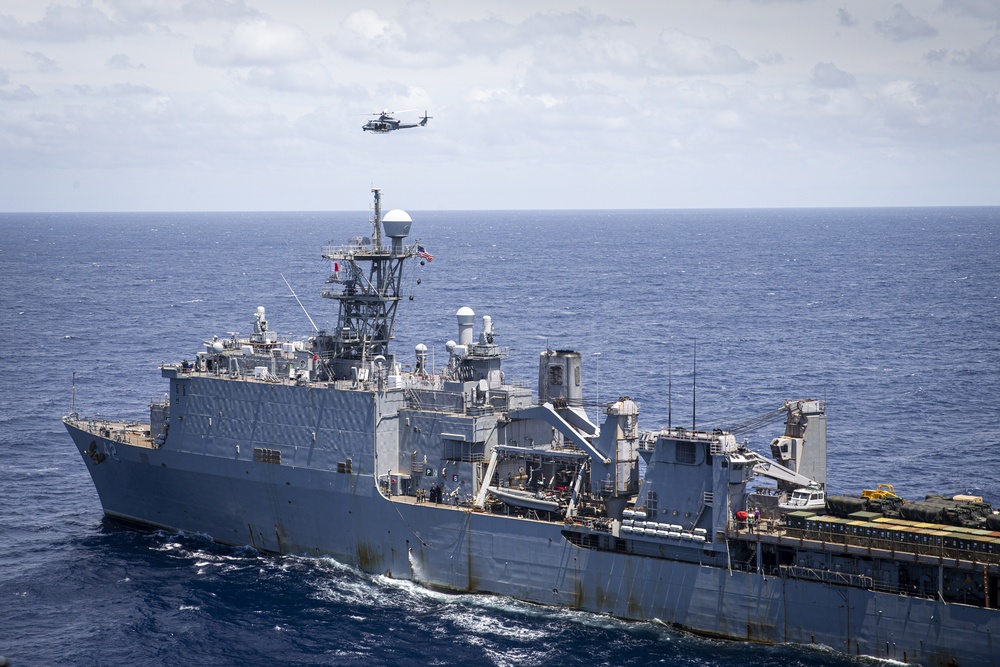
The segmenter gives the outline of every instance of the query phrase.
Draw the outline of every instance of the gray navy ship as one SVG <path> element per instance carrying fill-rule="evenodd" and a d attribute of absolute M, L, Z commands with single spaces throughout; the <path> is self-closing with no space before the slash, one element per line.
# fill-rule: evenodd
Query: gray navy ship
<path fill-rule="evenodd" d="M 249 337 L 215 337 L 191 360 L 160 366 L 170 388 L 163 402 L 151 404 L 149 423 L 68 416 L 63 420 L 92 477 L 107 518 L 143 527 L 204 534 L 223 544 L 251 546 L 264 553 L 329 556 L 359 568 L 446 591 L 486 593 L 671 626 L 702 635 L 755 642 L 819 645 L 853 656 L 871 656 L 924 665 L 999 665 L 1000 617 L 1000 519 L 981 498 L 935 496 L 907 504 L 886 487 L 851 496 L 826 496 L 826 418 L 823 400 L 784 400 L 760 424 L 785 424 L 771 441 L 771 457 L 752 450 L 732 432 L 678 428 L 639 429 L 640 404 L 626 395 L 601 405 L 597 424 L 583 410 L 582 357 L 573 350 L 543 350 L 539 356 L 537 390 L 506 378 L 501 364 L 510 352 L 498 344 L 491 319 L 462 306 L 457 312 L 456 340 L 446 341 L 447 363 L 435 368 L 421 343 L 408 361 L 390 351 L 404 263 L 432 259 L 410 236 L 411 217 L 402 210 L 381 211 L 381 192 L 375 190 L 372 236 L 321 249 L 332 268 L 322 295 L 340 304 L 336 327 L 300 340 L 279 340 L 258 306 Z"/>

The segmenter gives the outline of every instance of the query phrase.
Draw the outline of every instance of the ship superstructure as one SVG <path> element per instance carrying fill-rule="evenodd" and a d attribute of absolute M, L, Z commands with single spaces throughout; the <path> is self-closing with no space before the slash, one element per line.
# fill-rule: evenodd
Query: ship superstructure
<path fill-rule="evenodd" d="M 381 213 L 381 193 L 376 190 L 372 236 L 324 247 L 322 255 L 332 268 L 324 295 L 340 305 L 336 329 L 291 342 L 277 339 L 261 307 L 254 312 L 251 336 L 213 338 L 193 360 L 160 367 L 170 386 L 166 400 L 152 405 L 149 424 L 69 417 L 63 419 L 89 468 L 107 517 L 144 526 L 203 533 L 222 543 L 252 546 L 264 552 L 332 556 L 360 568 L 447 590 L 484 592 L 667 624 L 713 636 L 772 643 L 822 644 L 852 655 L 870 655 L 929 665 L 999 664 L 990 637 L 999 630 L 1000 536 L 984 518 L 980 528 L 910 520 L 864 507 L 839 516 L 779 509 L 801 492 L 823 494 L 826 480 L 826 414 L 822 400 L 788 400 L 775 413 L 784 421 L 784 433 L 772 441 L 772 459 L 753 451 L 731 432 L 676 428 L 640 430 L 640 403 L 625 395 L 603 404 L 596 424 L 583 409 L 583 358 L 576 350 L 543 350 L 539 356 L 537 392 L 508 380 L 501 367 L 510 352 L 499 344 L 494 321 L 462 306 L 456 313 L 457 337 L 444 343 L 448 361 L 437 369 L 428 362 L 427 346 L 418 344 L 411 364 L 394 356 L 391 345 L 404 263 L 423 256 L 418 244 L 406 244 L 412 221 L 403 210 Z"/>

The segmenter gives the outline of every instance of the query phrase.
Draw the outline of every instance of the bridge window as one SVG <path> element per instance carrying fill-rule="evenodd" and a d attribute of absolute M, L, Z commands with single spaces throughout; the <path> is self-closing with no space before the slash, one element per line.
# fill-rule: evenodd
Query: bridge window
<path fill-rule="evenodd" d="M 647 492 L 646 504 L 647 518 L 653 519 L 657 513 L 658 509 L 658 501 L 657 494 L 654 490 Z"/>

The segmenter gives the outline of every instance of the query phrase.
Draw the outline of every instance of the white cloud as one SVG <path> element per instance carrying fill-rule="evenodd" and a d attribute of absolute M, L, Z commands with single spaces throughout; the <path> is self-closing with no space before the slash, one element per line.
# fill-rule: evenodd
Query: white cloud
<path fill-rule="evenodd" d="M 27 56 L 34 65 L 35 72 L 43 73 L 55 73 L 60 71 L 61 69 L 58 63 L 41 52 L 33 51 L 29 52 L 25 52 L 25 56 Z"/>
<path fill-rule="evenodd" d="M 373 9 L 362 9 L 353 12 L 342 21 L 340 29 L 329 41 L 330 45 L 348 55 L 361 58 L 384 53 L 390 57 L 397 57 L 405 38 L 402 27 L 395 23 L 381 18 Z"/>
<path fill-rule="evenodd" d="M 80 96 L 88 96 L 103 99 L 112 97 L 131 96 L 146 96 L 155 95 L 156 91 L 151 87 L 146 85 L 125 83 L 118 83 L 97 88 L 85 85 L 75 86 L 74 89 Z"/>
<path fill-rule="evenodd" d="M 108 0 L 108 4 L 115 9 L 115 14 L 137 23 L 161 24 L 166 21 L 197 22 L 211 20 L 229 20 L 236 21 L 248 18 L 260 17 L 261 13 L 257 10 L 247 6 L 244 0 Z"/>
<path fill-rule="evenodd" d="M 972 17 L 1000 25 L 1000 3 L 995 0 L 943 0 L 942 9 L 948 12 L 959 15 Z"/>
<path fill-rule="evenodd" d="M 928 63 L 933 64 L 937 64 L 945 62 L 948 56 L 948 52 L 947 49 L 932 49 L 924 54 L 923 58 Z"/>
<path fill-rule="evenodd" d="M 463 20 L 439 19 L 428 2 L 409 2 L 401 9 L 395 19 L 389 19 L 368 8 L 354 11 L 344 19 L 338 29 L 327 41 L 331 48 L 361 61 L 390 62 L 397 67 L 450 67 L 458 62 L 479 59 L 496 59 L 520 49 L 535 52 L 535 62 L 543 62 L 556 69 L 565 69 L 569 66 L 603 68 L 637 65 L 636 49 L 625 47 L 624 42 L 609 39 L 610 31 L 631 25 L 628 21 L 617 20 L 582 9 L 568 12 L 532 13 L 517 23 L 491 16 L 483 19 Z"/>
<path fill-rule="evenodd" d="M 812 71 L 811 78 L 811 82 L 815 85 L 821 88 L 850 88 L 856 85 L 856 79 L 853 75 L 838 68 L 833 63 L 821 62 L 815 65 Z"/>
<path fill-rule="evenodd" d="M 1000 115 L 995 98 L 978 87 L 967 83 L 955 82 L 941 85 L 933 82 L 900 80 L 886 84 L 879 91 L 877 112 L 888 138 L 903 150 L 916 154 L 930 147 L 939 147 L 950 152 L 960 146 L 966 147 L 961 151 L 970 154 L 981 151 L 996 150 L 996 141 L 984 139 L 991 135 L 1000 136 Z M 982 146 L 975 146 L 976 141 L 983 141 Z"/>
<path fill-rule="evenodd" d="M 853 27 L 859 21 L 848 12 L 846 8 L 839 8 L 837 11 L 838 21 L 841 26 L 848 27 Z"/>
<path fill-rule="evenodd" d="M 613 73 L 616 77 L 640 78 L 649 74 L 648 62 L 652 56 L 627 36 L 633 28 L 629 23 L 609 20 L 605 17 L 581 13 L 577 15 L 547 16 L 545 21 L 539 21 L 540 16 L 525 22 L 527 38 L 520 43 L 523 52 L 529 54 L 533 67 L 557 72 L 562 76 L 569 74 L 584 77 L 602 73 Z M 547 33 L 541 30 L 541 24 L 549 21 L 561 26 L 562 30 L 553 30 Z"/>
<path fill-rule="evenodd" d="M 723 110 L 718 112 L 714 116 L 714 122 L 717 127 L 723 130 L 730 131 L 734 131 L 746 129 L 747 125 L 742 114 L 734 110 Z"/>
<path fill-rule="evenodd" d="M 310 93 L 319 94 L 330 94 L 337 90 L 335 82 L 329 71 L 320 63 L 294 63 L 273 67 L 253 67 L 248 71 L 244 80 L 248 85 L 267 88 L 277 91 Z"/>
<path fill-rule="evenodd" d="M 124 70 L 132 69 L 134 67 L 128 55 L 121 53 L 115 53 L 107 60 L 107 66 L 109 69 Z"/>
<path fill-rule="evenodd" d="M 13 102 L 34 100 L 38 98 L 38 95 L 27 86 L 22 84 L 15 89 L 8 91 L 0 87 L 0 99 L 1 99 Z"/>
<path fill-rule="evenodd" d="M 676 29 L 667 29 L 662 31 L 656 43 L 646 54 L 646 67 L 660 74 L 684 76 L 746 73 L 755 69 L 756 65 L 742 56 L 730 46 L 702 37 L 692 35 Z"/>
<path fill-rule="evenodd" d="M 195 58 L 199 64 L 210 66 L 237 67 L 269 66 L 280 65 L 310 59 L 316 55 L 316 51 L 305 32 L 298 27 L 265 19 L 255 19 L 240 22 L 220 46 L 197 45 L 194 50 Z"/>
<path fill-rule="evenodd" d="M 875 29 L 893 41 L 900 42 L 915 39 L 931 37 L 937 35 L 938 31 L 923 18 L 913 15 L 901 4 L 895 4 L 890 17 L 875 22 Z"/>
<path fill-rule="evenodd" d="M 96 7 L 88 0 L 81 0 L 77 5 L 64 5 L 55 3 L 48 5 L 42 18 L 32 22 L 22 22 L 12 17 L 0 14 L 0 37 L 16 41 L 69 42 L 81 41 L 93 38 L 109 38 L 142 32 L 138 26 L 114 20 L 104 11 Z"/>
<path fill-rule="evenodd" d="M 974 71 L 985 72 L 993 72 L 1000 71 L 1000 36 L 994 36 L 980 48 L 967 51 L 958 51 L 954 53 L 953 62 Z"/>

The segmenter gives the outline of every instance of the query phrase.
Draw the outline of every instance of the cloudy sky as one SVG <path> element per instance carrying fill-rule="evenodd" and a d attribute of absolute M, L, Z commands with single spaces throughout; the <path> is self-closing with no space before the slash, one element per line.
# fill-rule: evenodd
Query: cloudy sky
<path fill-rule="evenodd" d="M 388 205 L 416 209 L 634 208 L 947 205 L 1000 205 L 1000 2 L 993 0 L 547 0 L 305 1 L 293 0 L 5 0 L 0 6 L 0 211 L 255 210 L 357 210 L 366 208 L 372 184 L 384 188 Z M 378 136 L 360 131 L 368 112 L 401 109 L 400 118 L 413 121 L 426 109 L 433 118 L 427 126 Z"/>

